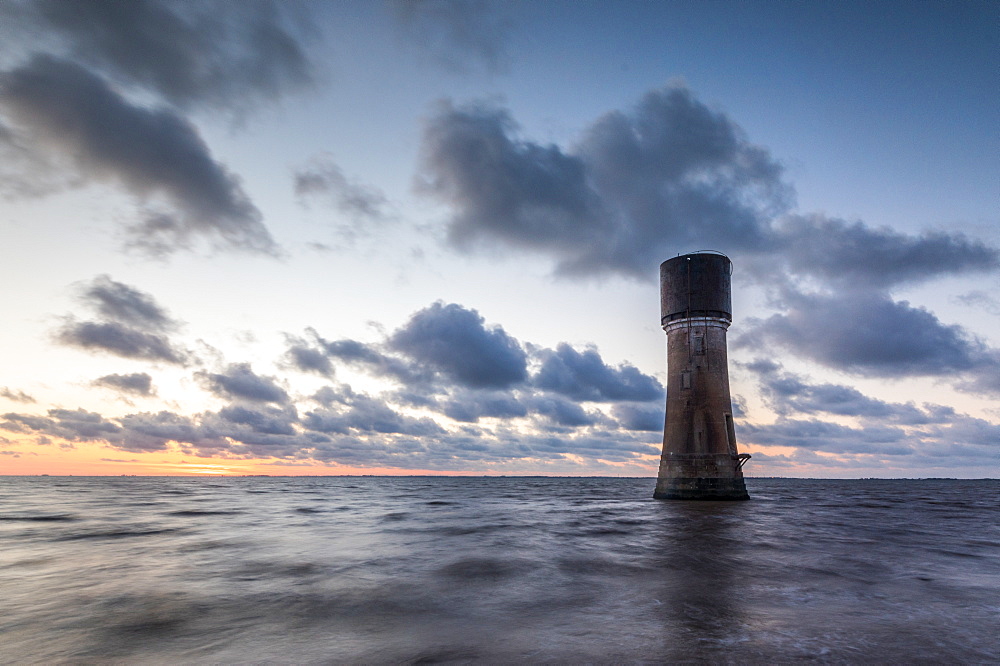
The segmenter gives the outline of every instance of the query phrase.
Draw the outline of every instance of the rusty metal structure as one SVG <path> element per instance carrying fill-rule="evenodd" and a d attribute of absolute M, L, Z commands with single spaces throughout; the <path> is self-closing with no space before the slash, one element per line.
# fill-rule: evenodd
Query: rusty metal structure
<path fill-rule="evenodd" d="M 738 454 L 729 384 L 726 334 L 732 320 L 731 291 L 732 261 L 718 252 L 698 252 L 678 256 L 661 263 L 661 324 L 667 336 L 667 396 L 662 455 L 654 499 L 749 500 L 741 468 L 750 455 Z"/>

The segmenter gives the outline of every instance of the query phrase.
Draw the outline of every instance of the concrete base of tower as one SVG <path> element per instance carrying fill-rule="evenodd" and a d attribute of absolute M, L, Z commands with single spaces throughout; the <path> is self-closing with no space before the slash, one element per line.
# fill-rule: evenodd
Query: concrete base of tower
<path fill-rule="evenodd" d="M 741 470 L 741 460 L 737 457 L 726 454 L 665 454 L 661 459 L 659 475 L 653 497 L 659 499 L 704 500 L 748 500 L 749 496 Z"/>
<path fill-rule="evenodd" d="M 743 478 L 695 478 L 659 479 L 653 496 L 655 499 L 735 501 L 750 500 Z"/>

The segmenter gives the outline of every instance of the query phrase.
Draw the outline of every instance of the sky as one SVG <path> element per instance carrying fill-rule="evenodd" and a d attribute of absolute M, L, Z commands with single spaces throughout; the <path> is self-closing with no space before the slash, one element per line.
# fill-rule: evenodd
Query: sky
<path fill-rule="evenodd" d="M 1000 5 L 994 2 L 515 2 L 464 1 L 208 2 L 45 0 L 0 3 L 0 474 L 435 474 L 655 476 L 662 444 L 666 337 L 659 327 L 658 265 L 675 255 L 700 250 L 724 251 L 734 263 L 734 319 L 727 338 L 737 437 L 748 476 L 996 478 L 1000 472 Z"/>

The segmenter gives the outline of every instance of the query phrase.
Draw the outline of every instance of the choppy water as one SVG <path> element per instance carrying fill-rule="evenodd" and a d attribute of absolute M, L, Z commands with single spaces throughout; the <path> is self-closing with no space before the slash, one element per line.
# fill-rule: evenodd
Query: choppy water
<path fill-rule="evenodd" d="M 835 481 L 747 479 L 753 500 L 741 503 L 695 503 L 652 500 L 653 479 L 455 478 L 0 478 L 0 662 L 221 663 L 651 662 L 779 663 L 800 661 L 890 663 L 995 663 L 1000 661 L 1000 481 Z"/>

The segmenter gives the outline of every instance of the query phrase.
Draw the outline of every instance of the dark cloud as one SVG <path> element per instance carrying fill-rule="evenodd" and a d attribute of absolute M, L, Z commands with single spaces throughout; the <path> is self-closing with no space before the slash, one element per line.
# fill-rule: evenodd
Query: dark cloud
<path fill-rule="evenodd" d="M 868 376 L 899 377 L 920 375 L 944 376 L 964 382 L 967 388 L 991 391 L 1000 388 L 1000 380 L 990 378 L 1000 377 L 1000 355 L 956 325 L 945 325 L 926 309 L 911 306 L 907 301 L 895 301 L 885 295 L 861 291 L 834 295 L 787 293 L 784 300 L 785 311 L 763 320 L 751 320 L 734 342 L 735 347 L 763 349 L 777 346 L 831 367 Z"/>
<path fill-rule="evenodd" d="M 612 414 L 620 423 L 622 427 L 628 430 L 663 433 L 665 417 L 665 407 L 661 405 L 657 407 L 641 406 L 625 403 L 618 403 L 612 409 Z"/>
<path fill-rule="evenodd" d="M 15 402 L 26 403 L 34 403 L 37 401 L 32 396 L 20 390 L 13 390 L 7 387 L 0 387 L 0 397 L 2 397 Z"/>
<path fill-rule="evenodd" d="M 403 415 L 393 409 L 383 401 L 365 394 L 356 393 L 345 386 L 341 391 L 326 395 L 327 403 L 324 409 L 308 412 L 303 419 L 304 427 L 319 432 L 345 434 L 353 432 L 409 435 L 418 437 L 440 435 L 445 432 L 437 423 L 426 417 L 417 418 Z"/>
<path fill-rule="evenodd" d="M 595 424 L 598 420 L 598 416 L 594 413 L 584 410 L 580 405 L 561 396 L 555 395 L 537 394 L 523 400 L 530 408 L 532 412 L 543 416 L 560 426 L 574 427 L 589 426 Z"/>
<path fill-rule="evenodd" d="M 527 376 L 526 353 L 516 339 L 512 338 L 499 326 L 487 328 L 479 313 L 456 304 L 445 304 L 438 302 L 414 314 L 406 324 L 391 335 L 387 342 L 389 348 L 406 355 L 463 386 L 473 388 L 502 388 L 525 381 Z"/>
<path fill-rule="evenodd" d="M 353 340 L 327 341 L 310 329 L 309 334 L 325 350 L 329 360 L 349 364 L 371 375 L 400 381 L 401 387 L 382 397 L 396 404 L 428 410 L 460 423 L 477 423 L 485 417 L 509 421 L 540 416 L 544 427 L 576 428 L 611 421 L 600 413 L 586 411 L 576 402 L 597 401 L 602 402 L 663 400 L 663 388 L 658 381 L 626 363 L 615 368 L 605 363 L 595 348 L 579 352 L 564 343 L 554 350 L 528 345 L 539 370 L 529 378 L 527 369 L 528 355 L 521 344 L 499 327 L 487 327 L 478 312 L 458 305 L 438 303 L 415 313 L 409 321 L 377 345 Z M 312 398 L 327 408 L 342 400 L 343 389 L 323 388 Z M 337 428 L 347 433 L 346 418 L 338 411 L 335 419 L 327 413 L 317 411 L 311 419 L 323 415 L 326 430 Z M 634 426 L 643 418 L 637 414 L 624 417 Z"/>
<path fill-rule="evenodd" d="M 420 189 L 433 194 L 451 205 L 456 213 L 449 223 L 448 238 L 453 245 L 464 250 L 493 245 L 498 241 L 511 248 L 550 251 L 560 256 L 564 253 L 575 253 L 606 240 L 613 233 L 600 207 L 598 198 L 586 182 L 585 164 L 577 157 L 566 154 L 554 145 L 544 146 L 518 139 L 514 134 L 516 127 L 507 111 L 486 105 L 455 106 L 445 101 L 426 124 L 423 143 L 424 171 Z"/>
<path fill-rule="evenodd" d="M 211 373 L 206 371 L 198 372 L 196 376 L 206 389 L 220 397 L 237 400 L 245 400 L 253 402 L 285 404 L 289 402 L 289 397 L 285 390 L 278 386 L 274 377 L 263 377 L 254 373 L 249 363 L 232 363 L 222 373 Z"/>
<path fill-rule="evenodd" d="M 55 340 L 62 344 L 129 358 L 164 362 L 182 365 L 190 360 L 190 354 L 173 343 L 165 332 L 180 325 L 150 295 L 136 288 L 113 280 L 102 274 L 83 286 L 80 300 L 92 309 L 102 321 L 80 321 L 71 316 L 65 318 L 62 327 L 55 332 Z"/>
<path fill-rule="evenodd" d="M 816 277 L 825 283 L 851 287 L 862 285 L 870 289 L 886 289 L 898 284 L 919 282 L 945 275 L 1000 269 L 1000 250 L 960 234 L 931 231 L 915 236 L 900 233 L 888 228 L 873 229 L 859 221 L 852 223 L 819 215 L 807 216 L 788 216 L 782 219 L 774 235 L 774 247 L 766 260 L 773 265 L 786 263 L 791 272 L 797 275 Z"/>
<path fill-rule="evenodd" d="M 187 357 L 185 353 L 175 348 L 165 336 L 141 331 L 116 322 L 76 321 L 70 317 L 55 335 L 56 342 L 66 345 L 79 347 L 91 351 L 97 351 L 128 358 L 163 362 L 182 365 L 186 363 Z"/>
<path fill-rule="evenodd" d="M 284 435 L 293 435 L 297 433 L 294 424 L 298 421 L 298 416 L 294 406 L 276 407 L 267 406 L 250 408 L 238 405 L 230 405 L 220 410 L 217 415 L 226 421 L 247 426 L 257 433 Z"/>
<path fill-rule="evenodd" d="M 998 457 L 997 450 L 1000 445 L 1000 424 L 990 422 L 966 415 L 957 415 L 950 421 L 927 431 L 926 435 L 932 442 L 930 451 L 945 456 L 954 453 L 947 441 L 956 442 L 973 447 L 982 447 L 986 450 L 970 449 L 971 455 L 978 456 L 981 460 Z"/>
<path fill-rule="evenodd" d="M 772 425 L 742 424 L 740 431 L 745 439 L 755 445 L 788 446 L 832 453 L 843 453 L 893 455 L 910 455 L 914 453 L 914 446 L 903 429 L 890 426 L 870 426 L 859 428 L 818 420 L 779 419 Z"/>
<path fill-rule="evenodd" d="M 113 280 L 107 275 L 101 275 L 94 278 L 85 288 L 82 295 L 83 301 L 92 307 L 101 318 L 147 330 L 163 331 L 175 328 L 177 323 L 168 314 L 166 310 L 156 303 L 152 296 L 133 287 Z"/>
<path fill-rule="evenodd" d="M 1000 426 L 956 411 L 945 405 L 886 402 L 866 396 L 852 387 L 823 383 L 813 383 L 803 376 L 788 372 L 772 361 L 760 359 L 740 366 L 758 375 L 764 400 L 780 415 L 774 423 L 764 424 L 742 421 L 739 432 L 756 459 L 778 466 L 795 463 L 834 467 L 856 467 L 886 464 L 913 469 L 927 469 L 958 466 L 978 466 L 994 452 L 1000 440 Z M 798 451 L 785 461 L 752 451 L 756 445 L 792 447 Z M 816 417 L 822 413 L 852 418 L 856 425 L 828 422 Z M 828 455 L 816 456 L 815 451 Z"/>
<path fill-rule="evenodd" d="M 127 2 L 39 0 L 28 5 L 22 17 L 40 24 L 46 35 L 59 34 L 62 44 L 48 43 L 52 49 L 62 45 L 74 59 L 103 70 L 121 82 L 152 91 L 178 106 L 200 105 L 226 109 L 242 109 L 261 102 L 271 102 L 282 94 L 311 85 L 315 77 L 303 44 L 312 31 L 304 28 L 299 5 L 259 0 L 231 3 L 131 0 Z"/>
<path fill-rule="evenodd" d="M 389 0 L 399 28 L 405 36 L 433 61 L 450 70 L 461 73 L 482 67 L 488 72 L 498 72 L 505 68 L 508 60 L 507 45 L 508 34 L 512 24 L 507 12 L 508 4 L 489 0 Z"/>
<path fill-rule="evenodd" d="M 911 403 L 893 403 L 869 397 L 852 387 L 827 383 L 812 383 L 803 376 L 781 370 L 781 366 L 771 361 L 759 360 L 742 366 L 758 374 L 761 395 L 775 412 L 781 415 L 826 413 L 841 416 L 859 417 L 874 422 L 889 422 L 906 425 L 917 425 L 950 422 L 956 415 L 952 408 L 940 405 L 926 404 L 921 408 Z"/>
<path fill-rule="evenodd" d="M 481 418 L 499 418 L 508 419 L 525 417 L 528 413 L 527 407 L 512 393 L 507 391 L 477 390 L 463 389 L 451 393 L 447 399 L 440 405 L 441 412 L 446 416 L 459 422 L 476 423 Z"/>
<path fill-rule="evenodd" d="M 648 92 L 630 113 L 611 112 L 594 122 L 573 152 L 517 138 L 515 123 L 505 110 L 484 104 L 459 107 L 444 102 L 428 122 L 424 133 L 422 188 L 451 205 L 455 213 L 448 227 L 450 241 L 461 249 L 497 244 L 547 253 L 557 261 L 557 271 L 572 274 L 616 273 L 647 279 L 664 257 L 676 254 L 676 247 L 759 248 L 767 244 L 768 224 L 774 215 L 786 209 L 791 190 L 781 181 L 782 169 L 765 150 L 749 143 L 740 128 L 725 115 L 711 111 L 685 88 L 676 86 Z"/>
<path fill-rule="evenodd" d="M 596 349 L 588 349 L 580 352 L 562 342 L 555 350 L 543 349 L 534 353 L 541 364 L 531 383 L 541 389 L 557 392 L 579 401 L 647 401 L 664 399 L 664 387 L 653 377 L 646 375 L 633 366 L 625 364 L 615 368 L 606 365 Z"/>
<path fill-rule="evenodd" d="M 390 378 L 410 386 L 424 388 L 433 381 L 433 371 L 422 368 L 412 361 L 387 354 L 380 350 L 378 345 L 370 344 L 348 339 L 344 339 L 324 343 L 330 356 L 348 364 L 358 367 L 375 376 Z"/>
<path fill-rule="evenodd" d="M 172 207 L 171 213 L 151 212 L 145 221 L 129 229 L 130 246 L 159 255 L 190 246 L 191 240 L 204 237 L 220 248 L 275 254 L 278 248 L 261 221 L 261 215 L 246 196 L 237 178 L 215 161 L 193 125 L 167 108 L 151 109 L 131 104 L 98 76 L 75 64 L 48 56 L 36 56 L 19 68 L 0 74 L 0 107 L 39 145 L 73 162 L 81 179 L 115 181 L 143 202 L 158 196 Z"/>
<path fill-rule="evenodd" d="M 317 158 L 307 165 L 296 171 L 293 176 L 295 193 L 301 198 L 323 197 L 331 202 L 336 209 L 357 221 L 384 220 L 388 215 L 387 210 L 388 202 L 383 192 L 372 186 L 363 184 L 347 177 L 340 168 L 328 158 Z"/>
<path fill-rule="evenodd" d="M 711 110 L 684 87 L 674 86 L 648 92 L 630 111 L 610 111 L 596 120 L 572 149 L 536 143 L 518 136 L 517 125 L 506 110 L 484 103 L 459 106 L 443 101 L 426 123 L 423 141 L 423 169 L 417 185 L 452 207 L 447 236 L 455 247 L 468 251 L 478 247 L 536 251 L 552 257 L 560 274 L 594 275 L 612 273 L 653 280 L 659 263 L 682 248 L 712 248 L 743 255 L 745 272 L 766 283 L 783 276 L 810 277 L 830 282 L 864 284 L 871 290 L 973 271 L 996 270 L 1000 265 L 1000 250 L 955 232 L 928 231 L 916 236 L 818 215 L 785 215 L 793 198 L 793 188 L 783 181 L 783 168 L 766 150 L 749 142 L 742 129 L 723 113 Z"/>
<path fill-rule="evenodd" d="M 141 396 L 149 396 L 156 395 L 152 385 L 152 379 L 150 375 L 146 373 L 133 373 L 131 374 L 112 374 L 103 376 L 93 381 L 93 385 L 109 388 L 123 393 Z"/>
<path fill-rule="evenodd" d="M 166 448 L 169 442 L 189 443 L 200 445 L 207 451 L 226 447 L 225 442 L 205 433 L 199 422 L 195 418 L 179 415 L 165 410 L 155 413 L 147 412 L 127 415 L 119 419 L 124 432 L 122 437 L 115 439 L 109 439 L 109 443 L 121 449 L 136 452 L 162 450 Z"/>
<path fill-rule="evenodd" d="M 303 339 L 288 335 L 288 348 L 285 354 L 285 359 L 291 366 L 300 371 L 318 374 L 325 377 L 333 377 L 335 370 L 329 357 L 324 349 Z"/>
<path fill-rule="evenodd" d="M 48 409 L 46 417 L 8 413 L 3 415 L 4 420 L 0 425 L 5 430 L 22 433 L 38 432 L 73 442 L 94 441 L 107 441 L 111 439 L 117 439 L 122 431 L 121 427 L 97 413 L 84 410 Z"/>

